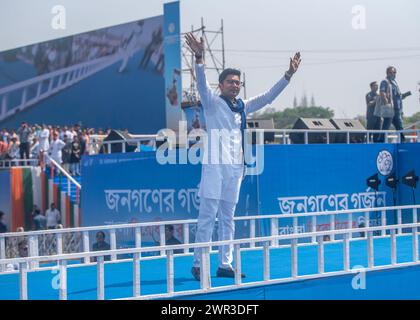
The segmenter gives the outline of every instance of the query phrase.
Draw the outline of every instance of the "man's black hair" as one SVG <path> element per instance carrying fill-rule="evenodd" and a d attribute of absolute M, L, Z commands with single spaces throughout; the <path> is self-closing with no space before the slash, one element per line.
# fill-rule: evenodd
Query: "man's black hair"
<path fill-rule="evenodd" d="M 226 68 L 228 69 L 223 70 L 221 74 L 219 76 L 219 83 L 222 84 L 225 79 L 230 75 L 235 75 L 241 77 L 241 71 L 237 69 L 230 68 Z"/>
<path fill-rule="evenodd" d="M 386 71 L 387 75 L 391 70 L 391 69 L 395 69 L 396 68 L 392 66 L 388 66 L 390 67 L 387 67 Z"/>
<path fill-rule="evenodd" d="M 99 234 L 103 234 L 102 235 L 105 240 L 106 237 L 104 232 L 102 231 L 98 231 L 96 234 L 97 237 Z"/>
<path fill-rule="evenodd" d="M 172 225 L 166 225 L 166 228 L 170 231 L 172 232 L 174 230 L 174 226 Z"/>
<path fill-rule="evenodd" d="M 371 87 L 375 84 L 377 84 L 377 81 L 372 82 L 370 83 L 370 87 Z"/>

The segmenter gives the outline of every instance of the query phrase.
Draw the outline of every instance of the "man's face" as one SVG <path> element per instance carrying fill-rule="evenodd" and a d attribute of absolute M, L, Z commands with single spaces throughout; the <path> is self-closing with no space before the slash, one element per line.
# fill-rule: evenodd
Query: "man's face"
<path fill-rule="evenodd" d="M 56 207 L 55 204 L 51 204 L 51 208 L 53 211 Z"/>
<path fill-rule="evenodd" d="M 387 75 L 389 79 L 394 80 L 396 78 L 396 74 L 397 72 L 395 68 L 391 68 L 388 72 Z"/>
<path fill-rule="evenodd" d="M 104 237 L 102 233 L 98 233 L 96 236 L 96 239 L 98 243 L 103 243 L 104 241 Z"/>
<path fill-rule="evenodd" d="M 378 84 L 376 83 L 372 85 L 371 88 L 372 92 L 377 92 L 378 90 Z"/>
<path fill-rule="evenodd" d="M 19 250 L 19 256 L 22 257 L 27 257 L 28 255 L 28 245 L 26 244 L 23 244 L 19 245 L 18 252 Z"/>
<path fill-rule="evenodd" d="M 220 84 L 219 85 L 220 90 L 222 95 L 230 99 L 237 97 L 240 91 L 241 82 L 240 81 L 240 77 L 236 75 L 228 75 L 224 81 Z"/>

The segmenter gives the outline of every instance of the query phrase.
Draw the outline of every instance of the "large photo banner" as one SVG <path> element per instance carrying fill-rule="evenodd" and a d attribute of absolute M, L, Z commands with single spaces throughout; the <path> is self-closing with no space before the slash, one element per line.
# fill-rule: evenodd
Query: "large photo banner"
<path fill-rule="evenodd" d="M 170 75 L 170 81 L 176 88 L 175 93 L 180 91 L 180 82 L 178 78 L 180 67 L 179 18 L 176 14 L 180 3 L 168 4 L 170 17 L 158 16 L 62 38 L 5 51 L 0 53 L 0 126 L 10 128 L 17 128 L 22 121 L 27 121 L 35 124 L 66 125 L 80 124 L 84 126 L 104 130 L 110 128 L 124 130 L 139 134 L 154 133 L 167 126 L 166 112 L 167 88 L 165 76 Z M 171 114 L 172 118 L 176 117 L 176 111 L 181 112 L 177 100 L 171 104 L 175 114 Z"/>

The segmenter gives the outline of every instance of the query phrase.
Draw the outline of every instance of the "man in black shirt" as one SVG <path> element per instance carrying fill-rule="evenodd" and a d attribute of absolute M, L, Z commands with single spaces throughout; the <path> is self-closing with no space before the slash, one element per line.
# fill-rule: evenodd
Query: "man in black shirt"
<path fill-rule="evenodd" d="M 381 124 L 381 118 L 374 115 L 374 112 L 378 96 L 378 83 L 375 81 L 370 84 L 371 91 L 366 95 L 367 112 L 366 113 L 367 126 L 367 130 L 380 130 Z M 370 141 L 372 141 L 372 134 L 371 137 Z M 374 138 L 378 135 L 373 135 Z"/>

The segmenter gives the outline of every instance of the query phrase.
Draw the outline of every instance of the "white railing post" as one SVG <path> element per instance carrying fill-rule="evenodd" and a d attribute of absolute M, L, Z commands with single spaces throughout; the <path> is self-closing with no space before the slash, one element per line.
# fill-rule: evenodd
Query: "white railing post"
<path fill-rule="evenodd" d="M 111 143 L 107 143 L 108 154 L 111 154 Z"/>
<path fill-rule="evenodd" d="M 298 219 L 297 217 L 293 217 L 293 233 L 295 234 L 299 232 L 297 232 L 298 230 Z"/>
<path fill-rule="evenodd" d="M 291 264 L 292 264 L 291 268 L 292 272 L 292 276 L 293 278 L 297 278 L 298 274 L 298 256 L 297 239 L 295 238 L 291 240 Z"/>
<path fill-rule="evenodd" d="M 304 134 L 304 140 L 306 146 L 308 143 L 308 131 L 305 131 Z"/>
<path fill-rule="evenodd" d="M 370 211 L 366 211 L 368 212 L 365 212 L 365 227 L 368 228 L 370 227 Z"/>
<path fill-rule="evenodd" d="M 110 232 L 110 246 L 111 250 L 116 250 L 117 248 L 116 234 L 116 230 L 115 229 L 111 229 Z M 113 261 L 117 260 L 117 255 L 115 254 L 111 254 L 111 261 Z"/>
<path fill-rule="evenodd" d="M 122 153 L 126 153 L 126 144 L 124 141 L 122 144 Z"/>
<path fill-rule="evenodd" d="M 166 242 L 165 235 L 165 225 L 160 225 L 159 227 L 160 243 L 161 246 L 165 246 Z M 165 254 L 165 250 L 161 250 L 160 253 L 161 256 L 164 256 Z"/>
<path fill-rule="evenodd" d="M 186 223 L 184 224 L 183 225 L 183 243 L 185 244 L 189 244 L 190 239 L 189 238 L 189 225 L 190 224 Z M 189 249 L 187 248 L 185 248 L 184 251 L 185 254 L 189 253 Z"/>
<path fill-rule="evenodd" d="M 352 213 L 349 213 L 348 216 L 348 229 L 352 229 L 353 227 L 353 217 Z M 351 239 L 352 239 L 353 234 L 351 232 L 348 235 L 350 240 Z"/>
<path fill-rule="evenodd" d="M 343 263 L 344 271 L 349 271 L 350 269 L 350 251 L 349 238 L 351 233 L 346 233 L 348 234 L 344 234 L 343 249 Z"/>
<path fill-rule="evenodd" d="M 335 216 L 336 215 L 332 214 L 330 216 L 330 230 L 335 230 Z M 333 234 L 331 234 L 330 239 L 331 237 L 331 241 L 335 240 L 335 235 Z"/>
<path fill-rule="evenodd" d="M 350 133 L 348 130 L 346 133 L 346 138 L 347 144 L 350 144 Z"/>
<path fill-rule="evenodd" d="M 413 208 L 413 213 L 412 211 L 413 217 L 413 223 L 417 223 L 418 220 L 417 215 L 417 208 Z"/>
<path fill-rule="evenodd" d="M 241 257 L 240 244 L 235 244 L 234 247 L 235 265 L 235 283 L 236 285 L 240 285 L 242 276 L 241 278 L 242 273 L 241 269 Z"/>
<path fill-rule="evenodd" d="M 23 90 L 22 95 L 21 104 L 23 107 L 26 103 L 27 99 L 27 88 L 26 86 Z"/>
<path fill-rule="evenodd" d="M 282 136 L 283 140 L 283 144 L 286 145 L 286 131 L 283 131 L 283 138 Z"/>
<path fill-rule="evenodd" d="M 141 227 L 136 227 L 135 230 L 135 246 L 136 248 L 140 248 L 141 246 Z"/>
<path fill-rule="evenodd" d="M 311 219 L 312 221 L 311 232 L 314 233 L 315 233 L 317 228 L 316 229 L 317 225 L 317 220 L 315 215 L 313 215 Z M 316 241 L 316 236 L 312 236 L 312 242 L 315 243 Z"/>
<path fill-rule="evenodd" d="M 329 131 L 326 132 L 327 136 L 327 144 L 330 144 L 330 136 Z"/>
<path fill-rule="evenodd" d="M 412 228 L 412 251 L 413 261 L 416 262 L 418 261 L 418 255 L 419 257 L 418 250 L 418 231 L 417 227 L 413 227 L 415 228 Z"/>
<path fill-rule="evenodd" d="M 386 216 L 386 212 L 387 211 L 383 210 L 381 212 L 381 226 L 384 226 L 384 228 L 387 224 Z M 384 236 L 386 235 L 386 230 L 384 229 L 381 230 L 381 235 Z"/>
<path fill-rule="evenodd" d="M 402 224 L 402 211 L 403 210 L 399 209 L 397 211 L 397 224 L 400 225 Z M 398 229 L 398 234 L 401 234 L 402 233 L 402 229 L 400 226 Z"/>
<path fill-rule="evenodd" d="M 374 250 L 373 239 L 373 235 L 372 231 L 368 231 L 367 234 L 367 241 L 368 259 L 368 267 L 371 268 L 374 266 Z"/>
<path fill-rule="evenodd" d="M 205 290 L 209 289 L 211 285 L 210 278 L 210 266 L 209 262 L 210 258 L 209 256 L 210 252 L 210 247 L 202 247 L 200 251 L 201 258 L 200 261 L 200 283 L 201 289 Z"/>
<path fill-rule="evenodd" d="M 104 300 L 104 257 L 102 256 L 98 256 L 97 259 L 97 300 Z"/>
<path fill-rule="evenodd" d="M 6 252 L 5 239 L 4 237 L 0 237 L 0 260 L 6 259 Z M 3 272 L 5 269 L 5 265 L 0 264 L 0 272 Z"/>
<path fill-rule="evenodd" d="M 29 250 L 28 255 L 30 257 L 38 256 L 38 236 L 36 235 L 32 235 L 28 237 Z M 29 269 L 39 268 L 38 267 L 39 265 L 40 264 L 34 261 L 31 261 L 29 264 Z"/>
<path fill-rule="evenodd" d="M 323 236 L 318 236 L 317 257 L 318 255 L 318 272 L 319 274 L 323 274 L 324 272 L 324 243 Z"/>
<path fill-rule="evenodd" d="M 251 219 L 250 222 L 250 238 L 255 238 L 256 232 L 256 223 L 255 219 Z M 250 244 L 250 248 L 254 248 L 255 246 L 255 241 L 251 241 Z"/>
<path fill-rule="evenodd" d="M 57 255 L 61 255 L 63 252 L 63 234 L 61 233 L 56 233 L 56 243 L 57 251 Z"/>
<path fill-rule="evenodd" d="M 58 264 L 59 266 L 59 277 L 60 281 L 59 288 L 59 299 L 62 300 L 67 300 L 67 261 L 65 260 L 59 260 Z"/>
<path fill-rule="evenodd" d="M 84 231 L 83 234 L 83 250 L 85 253 L 90 252 L 89 233 L 88 231 Z M 84 263 L 89 263 L 90 261 L 90 257 L 85 257 L 84 259 Z"/>
<path fill-rule="evenodd" d="M 278 218 L 272 218 L 270 219 L 271 225 L 271 236 L 277 236 L 278 234 Z M 278 241 L 277 239 L 273 239 L 272 242 L 272 247 L 278 247 Z"/>
<path fill-rule="evenodd" d="M 264 277 L 264 281 L 266 281 L 270 280 L 270 257 L 269 246 L 269 242 L 264 242 L 263 247 L 263 267 L 264 273 L 263 271 Z"/>
<path fill-rule="evenodd" d="M 19 280 L 20 296 L 20 300 L 28 300 L 28 291 L 27 272 L 27 263 L 25 262 L 20 262 L 19 265 Z"/>
<path fill-rule="evenodd" d="M 167 250 L 167 260 L 166 258 L 167 264 L 167 293 L 169 293 L 170 294 L 174 292 L 174 254 L 173 250 Z"/>
<path fill-rule="evenodd" d="M 133 297 L 139 297 L 141 293 L 140 286 L 140 253 L 134 253 L 133 256 Z"/>
<path fill-rule="evenodd" d="M 391 263 L 392 265 L 396 265 L 397 261 L 396 248 L 396 242 L 395 229 L 391 229 L 390 231 L 391 237 L 390 236 L 391 242 Z"/>

